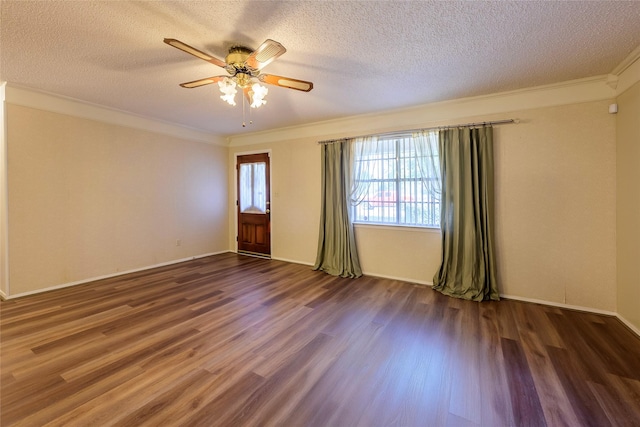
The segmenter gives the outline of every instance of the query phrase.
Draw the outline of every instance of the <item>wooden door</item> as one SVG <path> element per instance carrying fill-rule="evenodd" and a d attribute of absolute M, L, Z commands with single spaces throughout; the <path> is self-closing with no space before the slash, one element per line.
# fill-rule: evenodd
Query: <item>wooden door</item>
<path fill-rule="evenodd" d="M 238 227 L 238 252 L 262 256 L 270 256 L 271 251 L 270 244 L 270 166 L 268 153 L 255 154 L 238 156 L 236 165 L 238 197 L 237 203 Z"/>

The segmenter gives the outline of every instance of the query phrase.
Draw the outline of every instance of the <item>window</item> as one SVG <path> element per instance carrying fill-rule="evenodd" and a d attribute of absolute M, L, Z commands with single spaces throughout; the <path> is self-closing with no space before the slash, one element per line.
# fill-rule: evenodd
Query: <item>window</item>
<path fill-rule="evenodd" d="M 440 227 L 440 177 L 437 136 L 437 132 L 424 132 L 420 134 L 377 138 L 366 140 L 358 140 L 354 141 L 353 190 L 352 201 L 353 221 L 357 223 L 367 223 L 432 227 Z"/>
<path fill-rule="evenodd" d="M 266 213 L 266 162 L 255 162 L 253 163 L 241 163 L 239 176 L 240 212 L 245 213 Z"/>

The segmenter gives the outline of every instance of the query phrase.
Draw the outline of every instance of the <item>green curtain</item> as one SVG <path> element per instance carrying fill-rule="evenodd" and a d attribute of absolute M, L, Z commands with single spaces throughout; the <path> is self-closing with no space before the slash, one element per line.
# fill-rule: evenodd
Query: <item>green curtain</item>
<path fill-rule="evenodd" d="M 344 142 L 336 142 L 322 145 L 322 199 L 318 251 L 314 269 L 323 271 L 332 275 L 355 278 L 363 275 L 359 262 L 349 204 L 351 197 L 351 176 L 352 172 L 351 144 Z"/>
<path fill-rule="evenodd" d="M 433 288 L 449 296 L 475 301 L 490 300 L 499 300 L 499 293 L 497 288 L 493 230 L 494 191 L 493 186 L 493 136 L 492 127 L 486 126 L 479 128 L 456 128 L 439 131 L 439 144 L 442 181 L 441 216 L 442 244 L 442 264 L 433 279 Z"/>

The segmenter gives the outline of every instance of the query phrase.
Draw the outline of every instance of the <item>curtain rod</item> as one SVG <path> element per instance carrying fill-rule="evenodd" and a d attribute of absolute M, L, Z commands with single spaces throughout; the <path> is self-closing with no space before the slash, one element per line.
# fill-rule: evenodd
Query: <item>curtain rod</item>
<path fill-rule="evenodd" d="M 425 128 L 397 131 L 385 133 L 364 135 L 354 136 L 355 137 L 341 138 L 318 141 L 318 144 L 329 144 L 350 139 L 361 138 L 376 136 L 388 137 L 391 136 L 404 135 L 417 132 L 431 130 L 442 130 L 463 127 L 472 127 L 490 125 L 494 125 L 519 123 L 519 119 L 506 119 L 502 120 L 481 122 L 452 125 L 437 126 Z"/>

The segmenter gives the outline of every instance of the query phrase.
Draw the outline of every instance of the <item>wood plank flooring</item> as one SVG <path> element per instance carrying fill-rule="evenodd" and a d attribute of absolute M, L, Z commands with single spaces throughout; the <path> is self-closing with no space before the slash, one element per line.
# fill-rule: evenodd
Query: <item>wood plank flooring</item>
<path fill-rule="evenodd" d="M 446 297 L 427 287 L 393 280 L 365 277 L 355 280 L 332 277 L 304 266 L 231 254 L 224 254 L 1 303 L 1 426 L 363 426 L 640 426 L 640 340 L 615 318 L 514 301 L 474 303 Z"/>

